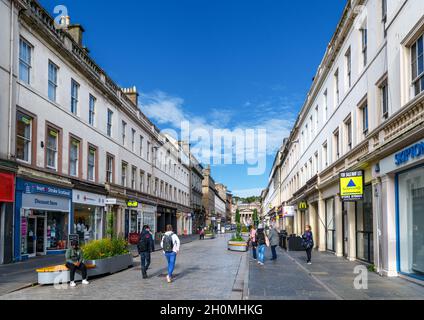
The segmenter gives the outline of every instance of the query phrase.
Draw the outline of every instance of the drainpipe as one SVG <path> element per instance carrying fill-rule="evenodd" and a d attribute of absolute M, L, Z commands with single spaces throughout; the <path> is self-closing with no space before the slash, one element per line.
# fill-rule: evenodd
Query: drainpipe
<path fill-rule="evenodd" d="M 8 127 L 8 146 L 7 150 L 8 154 L 8 160 L 11 160 L 12 156 L 12 141 L 11 143 L 12 137 L 12 118 L 13 100 L 12 96 L 13 92 L 13 75 L 14 71 L 13 64 L 14 42 L 14 0 L 12 0 L 10 10 L 10 63 L 9 86 L 9 94 Z"/>

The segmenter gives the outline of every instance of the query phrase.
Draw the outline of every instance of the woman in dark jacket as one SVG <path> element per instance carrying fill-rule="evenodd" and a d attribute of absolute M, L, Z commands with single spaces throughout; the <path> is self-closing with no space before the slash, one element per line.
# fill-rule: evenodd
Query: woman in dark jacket
<path fill-rule="evenodd" d="M 314 245 L 313 235 L 311 230 L 311 226 L 307 225 L 304 233 L 302 236 L 302 243 L 304 248 L 305 248 L 307 255 L 307 262 L 310 266 L 312 263 L 311 261 L 312 257 L 312 252 Z"/>

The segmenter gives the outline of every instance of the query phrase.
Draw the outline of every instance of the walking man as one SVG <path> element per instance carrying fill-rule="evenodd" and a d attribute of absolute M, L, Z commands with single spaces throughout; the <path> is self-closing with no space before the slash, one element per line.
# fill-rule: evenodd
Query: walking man
<path fill-rule="evenodd" d="M 304 233 L 302 236 L 302 244 L 306 251 L 307 257 L 307 264 L 310 265 L 312 264 L 312 252 L 314 245 L 313 234 L 311 230 L 311 226 L 309 225 L 307 225 Z"/>
<path fill-rule="evenodd" d="M 272 259 L 270 260 L 274 261 L 277 260 L 277 254 L 276 249 L 279 244 L 279 234 L 275 226 L 272 226 L 270 231 L 269 238 L 271 249 L 272 255 Z"/>
<path fill-rule="evenodd" d="M 164 254 L 167 260 L 168 266 L 167 282 L 170 283 L 172 282 L 172 276 L 175 268 L 176 258 L 179 252 L 180 248 L 180 241 L 177 235 L 173 233 L 173 229 L 172 225 L 166 225 L 166 232 L 163 237 L 161 242 L 161 246 L 164 252 Z"/>
<path fill-rule="evenodd" d="M 138 245 L 137 243 L 137 248 L 140 256 L 141 262 L 141 270 L 143 279 L 146 279 L 148 277 L 147 274 L 151 261 L 151 254 L 154 250 L 154 242 L 152 234 L 148 225 L 144 225 L 142 232 L 140 235 L 140 239 Z"/>

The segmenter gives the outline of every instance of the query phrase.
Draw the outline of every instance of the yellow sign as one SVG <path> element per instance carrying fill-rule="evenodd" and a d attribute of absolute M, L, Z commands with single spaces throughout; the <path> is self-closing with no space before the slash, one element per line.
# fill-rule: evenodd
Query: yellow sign
<path fill-rule="evenodd" d="M 300 211 L 304 211 L 308 209 L 308 205 L 306 201 L 301 201 L 298 206 L 298 208 Z"/>
<path fill-rule="evenodd" d="M 137 208 L 139 204 L 137 201 L 128 201 L 127 203 L 127 207 L 132 208 Z"/>
<path fill-rule="evenodd" d="M 363 199 L 364 187 L 364 175 L 363 171 L 357 171 L 355 172 L 345 172 L 340 174 L 340 194 L 343 201 L 350 201 L 359 200 Z"/>

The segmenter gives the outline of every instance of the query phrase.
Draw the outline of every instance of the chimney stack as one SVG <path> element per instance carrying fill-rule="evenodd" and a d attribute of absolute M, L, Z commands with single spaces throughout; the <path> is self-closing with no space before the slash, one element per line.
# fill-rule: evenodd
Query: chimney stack
<path fill-rule="evenodd" d="M 76 25 L 68 25 L 68 32 L 74 40 L 76 42 L 82 47 L 83 37 L 83 33 L 85 32 L 84 28 L 80 25 L 78 24 L 74 24 Z M 69 24 L 69 21 L 68 22 Z"/>
<path fill-rule="evenodd" d="M 122 90 L 125 95 L 132 101 L 135 106 L 138 106 L 138 102 L 139 92 L 138 94 L 137 89 L 135 86 L 131 88 L 123 88 Z"/>

